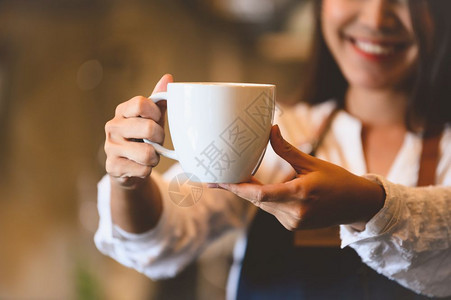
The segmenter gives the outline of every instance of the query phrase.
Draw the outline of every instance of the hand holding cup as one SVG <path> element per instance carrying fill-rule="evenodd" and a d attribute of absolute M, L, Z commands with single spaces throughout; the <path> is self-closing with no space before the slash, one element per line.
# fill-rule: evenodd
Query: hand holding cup
<path fill-rule="evenodd" d="M 166 110 L 164 101 L 156 104 L 151 101 L 146 97 L 140 96 L 136 96 L 129 100 L 118 105 L 116 109 L 114 118 L 107 122 L 105 126 L 106 139 L 104 148 L 107 156 L 106 163 L 106 171 L 115 181 L 124 186 L 129 186 L 133 185 L 138 181 L 144 179 L 149 176 L 152 170 L 159 162 L 159 156 L 155 151 L 153 146 L 142 142 L 143 138 L 158 143 L 163 143 L 164 139 L 164 114 Z M 165 91 L 168 83 L 173 81 L 172 75 L 164 75 L 157 84 L 153 93 L 156 93 Z"/>

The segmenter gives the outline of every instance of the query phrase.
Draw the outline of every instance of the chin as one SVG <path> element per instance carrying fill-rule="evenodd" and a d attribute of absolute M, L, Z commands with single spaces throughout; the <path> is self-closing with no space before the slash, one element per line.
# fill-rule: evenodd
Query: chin
<path fill-rule="evenodd" d="M 366 74 L 360 74 L 352 76 L 345 76 L 348 80 L 350 86 L 363 89 L 392 89 L 396 87 L 398 83 L 390 76 L 384 75 L 386 76 L 380 75 L 373 75 L 365 73 Z"/>

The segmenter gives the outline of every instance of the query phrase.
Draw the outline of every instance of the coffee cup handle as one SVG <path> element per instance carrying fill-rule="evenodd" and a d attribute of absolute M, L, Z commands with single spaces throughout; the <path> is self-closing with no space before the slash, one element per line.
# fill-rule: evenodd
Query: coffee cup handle
<path fill-rule="evenodd" d="M 144 142 L 148 144 L 152 145 L 157 153 L 166 157 L 174 160 L 178 160 L 176 153 L 174 150 L 170 150 L 157 143 L 155 143 L 147 139 L 143 139 Z M 149 99 L 156 103 L 162 100 L 167 100 L 167 92 L 159 92 L 150 96 Z"/>

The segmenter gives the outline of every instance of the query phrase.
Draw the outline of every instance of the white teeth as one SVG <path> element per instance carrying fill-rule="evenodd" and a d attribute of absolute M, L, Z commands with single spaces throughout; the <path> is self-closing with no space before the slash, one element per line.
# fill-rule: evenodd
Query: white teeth
<path fill-rule="evenodd" d="M 387 46 L 383 46 L 379 44 L 376 44 L 368 42 L 361 41 L 355 40 L 355 45 L 361 50 L 370 54 L 379 55 L 385 55 L 392 54 L 394 51 L 394 47 Z"/>

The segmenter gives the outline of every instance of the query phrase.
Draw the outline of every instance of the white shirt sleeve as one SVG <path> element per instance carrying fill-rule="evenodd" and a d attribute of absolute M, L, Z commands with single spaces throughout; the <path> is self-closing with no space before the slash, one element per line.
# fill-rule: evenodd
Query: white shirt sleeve
<path fill-rule="evenodd" d="M 366 175 L 365 177 L 383 186 L 386 193 L 386 198 L 384 206 L 367 224 L 364 231 L 359 232 L 346 225 L 341 226 L 342 247 L 349 246 L 355 249 L 365 263 L 378 272 L 396 281 L 403 286 L 425 295 L 442 297 L 451 295 L 451 186 L 409 187 L 391 183 L 382 177 L 373 175 Z"/>
<path fill-rule="evenodd" d="M 132 268 L 155 280 L 174 276 L 199 255 L 204 248 L 214 239 L 229 229 L 245 227 L 251 218 L 250 204 L 246 201 L 239 199 L 227 191 L 203 188 L 201 198 L 195 205 L 188 207 L 180 207 L 173 203 L 169 197 L 168 190 L 168 181 L 164 179 L 154 171 L 152 177 L 160 188 L 163 199 L 163 209 L 162 214 L 155 228 L 142 234 L 134 234 L 126 232 L 112 223 L 110 209 L 110 181 L 107 175 L 98 184 L 98 209 L 100 217 L 99 226 L 94 239 L 97 247 L 102 253 L 111 257 L 124 265 Z M 175 174 L 179 168 L 175 167 L 168 175 Z"/>

